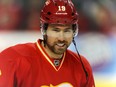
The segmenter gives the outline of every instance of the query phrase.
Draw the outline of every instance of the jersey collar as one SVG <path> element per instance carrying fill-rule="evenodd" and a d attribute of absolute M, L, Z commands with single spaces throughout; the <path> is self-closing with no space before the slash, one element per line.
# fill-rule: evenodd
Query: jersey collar
<path fill-rule="evenodd" d="M 36 43 L 36 44 L 38 48 L 46 59 L 56 71 L 59 71 L 62 66 L 63 63 L 65 58 L 66 52 L 64 54 L 60 64 L 59 67 L 56 67 L 50 59 L 52 59 L 50 57 L 45 51 L 41 44 L 41 39 L 39 39 Z"/>

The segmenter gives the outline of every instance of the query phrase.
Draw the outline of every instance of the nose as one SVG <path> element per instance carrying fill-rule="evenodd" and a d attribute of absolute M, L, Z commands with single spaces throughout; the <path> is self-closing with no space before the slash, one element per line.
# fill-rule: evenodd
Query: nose
<path fill-rule="evenodd" d="M 65 36 L 63 32 L 59 32 L 59 34 L 58 38 L 60 41 L 64 41 L 65 40 Z"/>

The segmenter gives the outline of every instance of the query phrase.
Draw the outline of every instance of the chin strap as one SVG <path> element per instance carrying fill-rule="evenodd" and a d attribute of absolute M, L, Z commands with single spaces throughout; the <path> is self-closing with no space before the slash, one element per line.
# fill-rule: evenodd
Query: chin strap
<path fill-rule="evenodd" d="M 77 49 L 76 43 L 73 37 L 73 43 L 75 47 L 77 53 L 79 57 L 81 63 L 86 76 L 86 81 L 88 78 L 88 74 L 82 61 L 82 59 Z"/>

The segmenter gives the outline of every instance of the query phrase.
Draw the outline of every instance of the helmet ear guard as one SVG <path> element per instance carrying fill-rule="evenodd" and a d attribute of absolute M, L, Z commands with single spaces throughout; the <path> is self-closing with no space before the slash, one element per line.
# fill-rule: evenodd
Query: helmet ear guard
<path fill-rule="evenodd" d="M 79 29 L 78 28 L 78 24 L 76 23 L 77 24 L 73 24 L 72 27 L 74 32 L 73 36 L 76 37 L 78 34 Z"/>
<path fill-rule="evenodd" d="M 78 29 L 76 29 L 74 33 L 73 37 L 76 37 L 78 34 Z"/>
<path fill-rule="evenodd" d="M 45 35 L 44 23 L 43 25 L 41 22 L 40 26 L 41 34 L 44 35 Z"/>
<path fill-rule="evenodd" d="M 43 35 L 47 34 L 46 33 L 44 29 L 41 29 L 41 34 Z"/>
<path fill-rule="evenodd" d="M 40 28 L 42 35 L 46 35 L 46 31 L 48 27 L 48 23 L 41 23 L 40 26 Z"/>

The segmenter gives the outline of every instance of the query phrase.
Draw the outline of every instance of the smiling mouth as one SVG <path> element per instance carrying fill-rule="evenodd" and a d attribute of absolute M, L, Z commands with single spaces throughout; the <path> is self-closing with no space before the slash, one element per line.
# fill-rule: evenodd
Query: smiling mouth
<path fill-rule="evenodd" d="M 56 45 L 59 47 L 64 47 L 66 45 L 63 43 L 57 43 Z"/>

